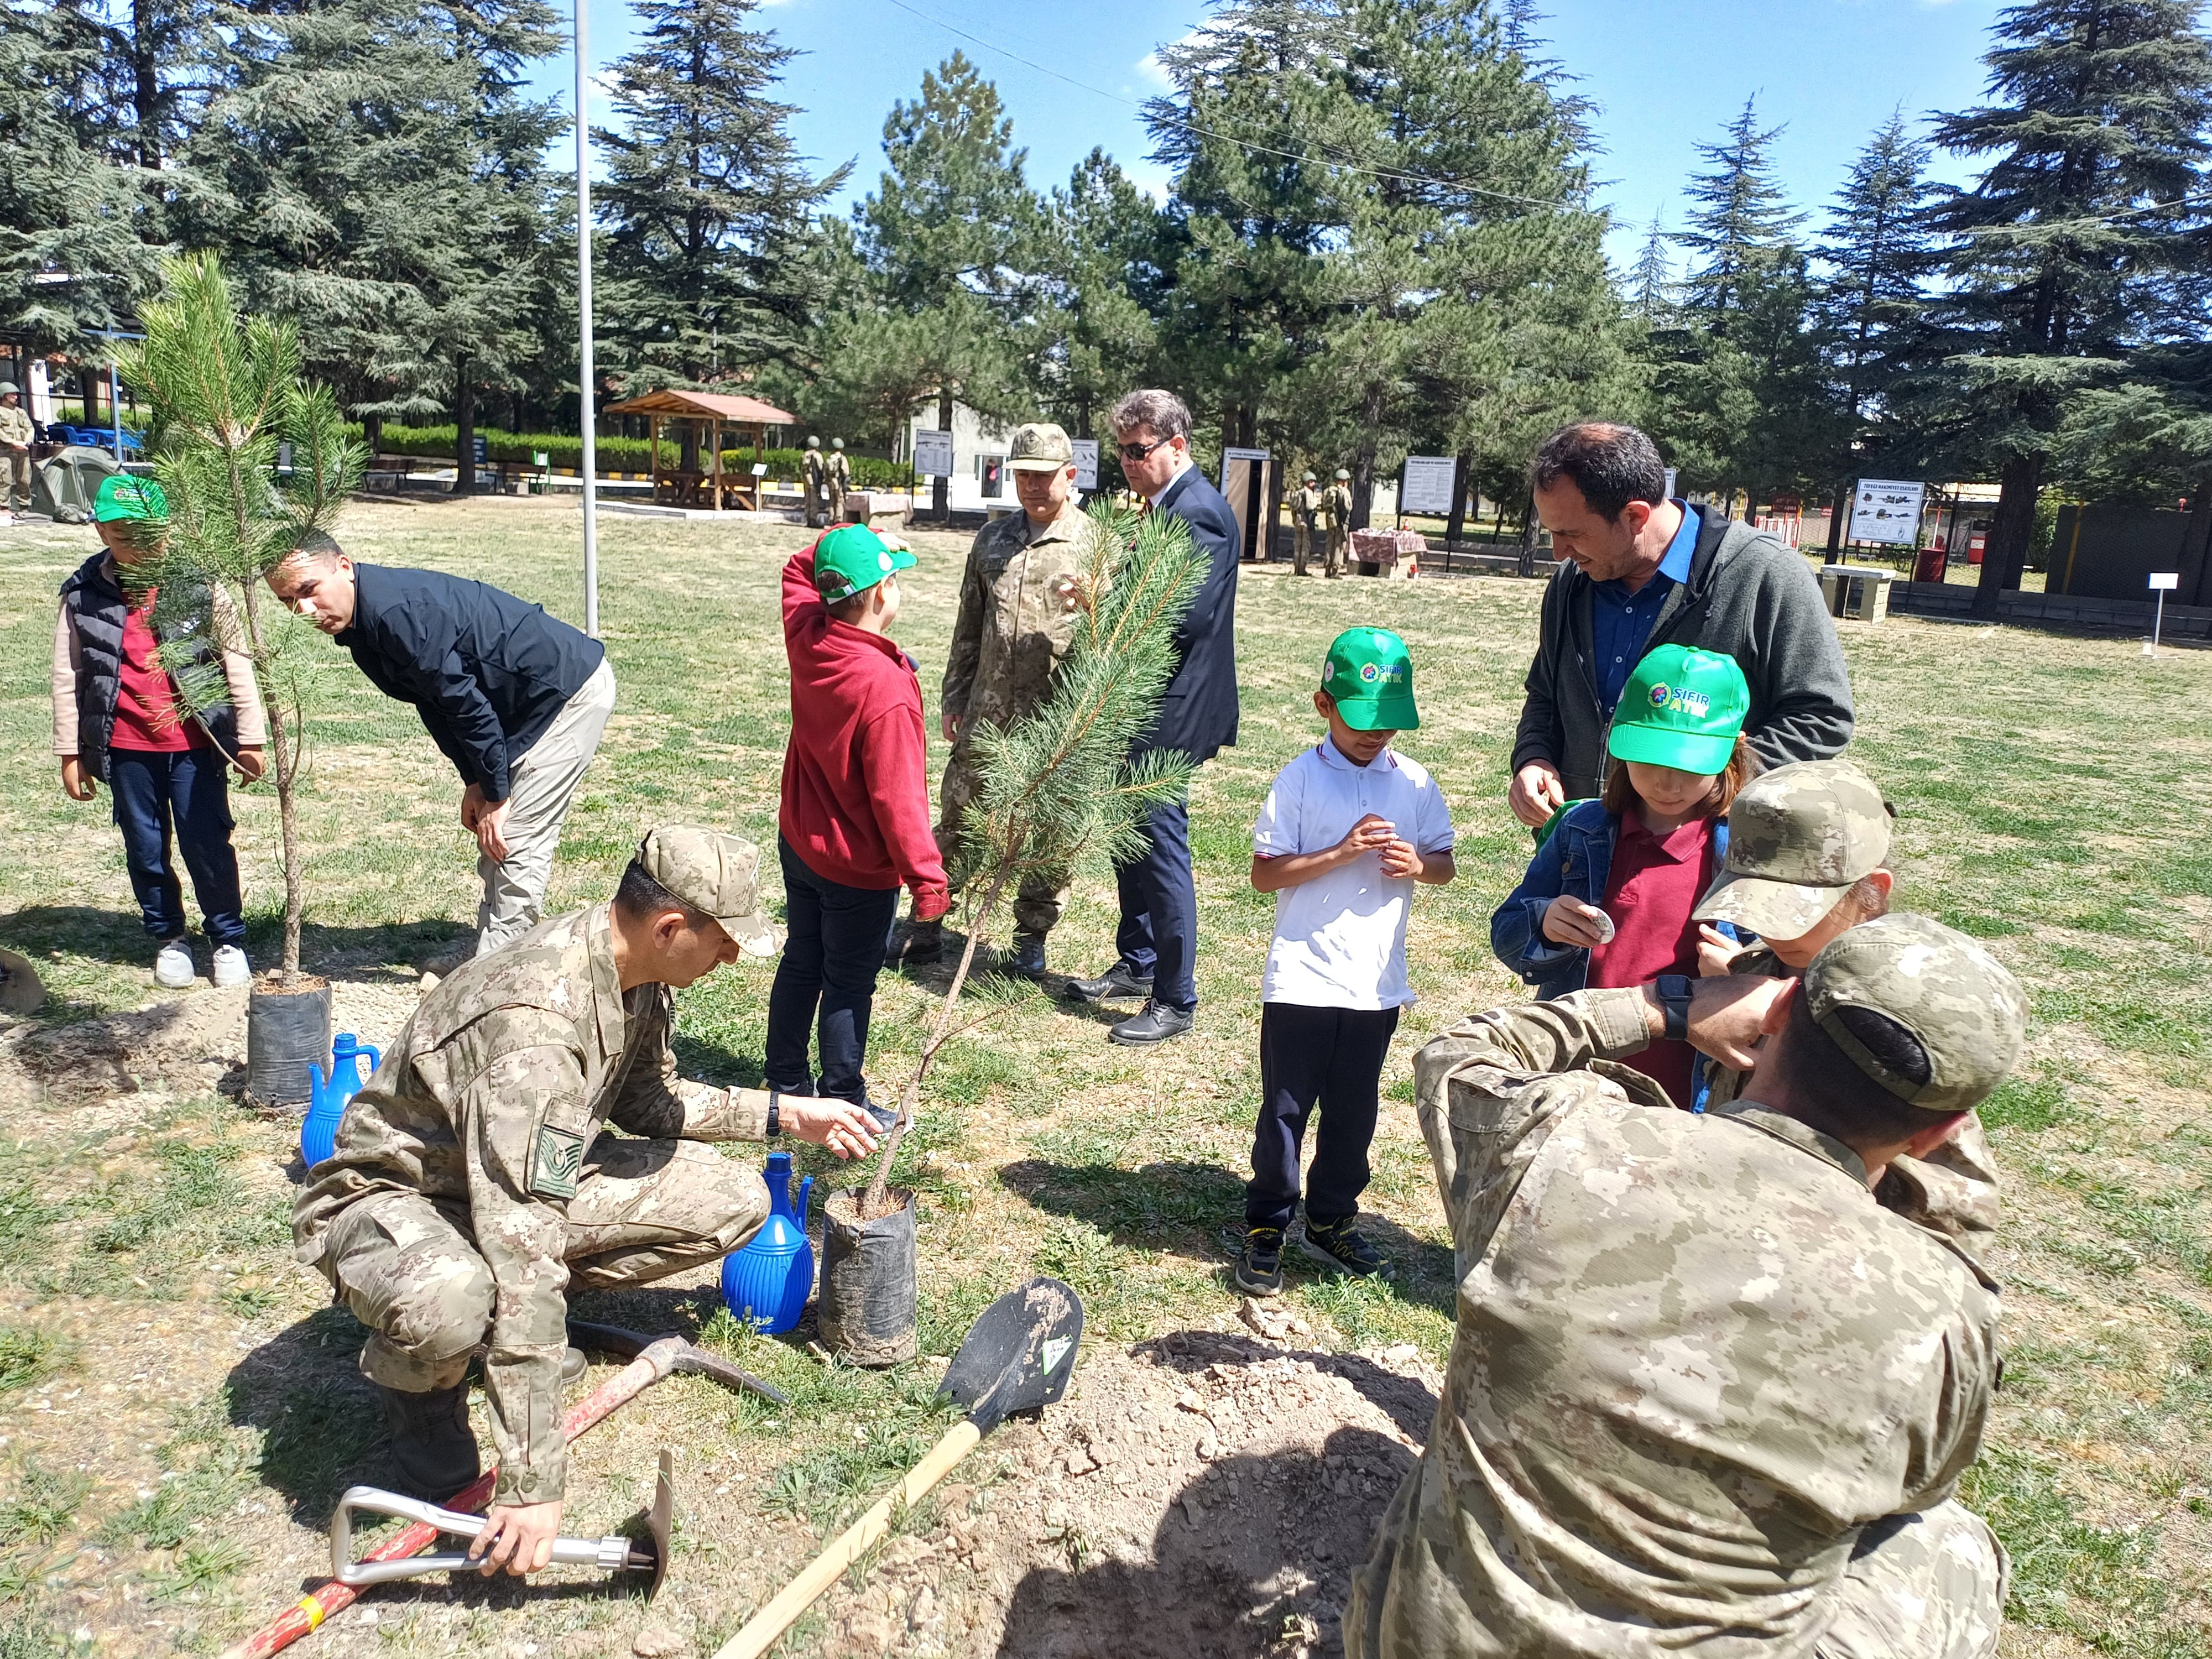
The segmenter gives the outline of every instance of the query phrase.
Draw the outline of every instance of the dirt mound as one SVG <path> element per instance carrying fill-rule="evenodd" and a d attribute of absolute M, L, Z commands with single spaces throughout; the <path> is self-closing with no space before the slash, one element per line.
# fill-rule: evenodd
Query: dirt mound
<path fill-rule="evenodd" d="M 862 1656 L 896 1651 L 1028 1659 L 1188 1659 L 1188 1656 L 1322 1656 L 1341 1652 L 1338 1620 L 1382 1511 L 1415 1460 L 1435 1409 L 1439 1377 L 1410 1346 L 1357 1355 L 1300 1350 L 1295 1322 L 1247 1304 L 1247 1321 L 1283 1338 L 1193 1329 L 1091 1358 L 1064 1401 L 1036 1422 L 1009 1425 L 976 1455 L 1012 1460 L 1012 1477 L 979 1489 L 955 1484 L 945 1490 L 941 1525 L 893 1540 L 868 1587 L 831 1605 L 834 1634 L 823 1650 Z"/>

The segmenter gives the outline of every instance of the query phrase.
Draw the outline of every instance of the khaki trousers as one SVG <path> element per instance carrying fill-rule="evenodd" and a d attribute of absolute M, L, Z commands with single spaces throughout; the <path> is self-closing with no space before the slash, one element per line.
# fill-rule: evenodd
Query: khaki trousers
<path fill-rule="evenodd" d="M 963 742 L 957 744 L 948 762 L 939 790 L 939 819 L 934 830 L 934 837 L 956 892 L 964 884 L 965 875 L 959 860 L 961 830 L 966 810 L 976 796 L 978 782 L 970 751 Z M 1022 882 L 1012 909 L 1017 930 L 1024 933 L 1047 935 L 1060 919 L 1071 889 L 1067 878 L 1031 875 Z"/>
<path fill-rule="evenodd" d="M 466 1206 L 414 1193 L 385 1192 L 362 1200 L 338 1213 L 325 1233 L 322 1268 L 371 1335 L 362 1352 L 359 1368 L 371 1381 L 401 1391 L 422 1394 L 459 1382 L 492 1323 L 495 1287 L 490 1270 L 477 1250 Z M 589 1150 L 574 1197 L 567 1201 L 568 1238 L 563 1257 L 570 1283 L 597 1290 L 647 1283 L 727 1254 L 750 1238 L 768 1216 L 765 1183 L 752 1168 L 694 1141 L 623 1138 L 602 1133 Z"/>
<path fill-rule="evenodd" d="M 823 497 L 820 486 L 810 479 L 804 483 L 805 518 L 807 527 L 819 527 L 823 511 Z"/>
<path fill-rule="evenodd" d="M 829 502 L 829 520 L 832 528 L 845 522 L 847 487 L 833 479 L 827 486 Z"/>
<path fill-rule="evenodd" d="M 1304 520 L 1293 519 L 1293 541 L 1294 574 L 1302 576 L 1307 574 L 1310 551 L 1311 529 Z"/>
<path fill-rule="evenodd" d="M 32 464 L 28 450 L 0 449 L 0 459 L 4 459 L 9 474 L 9 505 L 11 511 L 29 513 L 33 501 Z"/>
<path fill-rule="evenodd" d="M 1325 574 L 1330 577 L 1340 577 L 1345 574 L 1346 564 L 1346 554 L 1348 544 L 1348 529 L 1340 526 L 1330 528 L 1328 532 Z"/>
<path fill-rule="evenodd" d="M 481 957 L 530 929 L 540 919 L 562 824 L 593 756 L 615 702 L 617 685 L 611 663 L 603 661 L 511 771 L 508 810 L 502 826 L 509 856 L 500 864 L 481 856 L 477 868 L 483 889 L 478 913 L 479 935 L 475 954 Z"/>

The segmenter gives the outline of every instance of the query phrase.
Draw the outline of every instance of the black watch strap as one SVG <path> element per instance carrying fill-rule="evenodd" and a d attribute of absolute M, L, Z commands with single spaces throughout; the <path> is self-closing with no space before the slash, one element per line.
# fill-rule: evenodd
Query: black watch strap
<path fill-rule="evenodd" d="M 1654 986 L 1662 1002 L 1665 1017 L 1663 1038 L 1669 1041 L 1686 1040 L 1688 1014 L 1693 990 L 1692 981 L 1687 975 L 1677 974 L 1658 975 Z"/>
<path fill-rule="evenodd" d="M 776 1139 L 781 1133 L 780 1112 L 781 1095 L 779 1091 L 769 1090 L 766 1121 L 765 1135 L 767 1139 Z"/>

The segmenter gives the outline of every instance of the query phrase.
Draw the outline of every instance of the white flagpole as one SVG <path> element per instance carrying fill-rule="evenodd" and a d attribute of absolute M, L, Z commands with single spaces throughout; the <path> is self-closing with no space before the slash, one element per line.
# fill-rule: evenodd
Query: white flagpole
<path fill-rule="evenodd" d="M 587 0 L 574 0 L 575 125 L 580 328 L 580 411 L 586 633 L 595 639 L 599 635 L 596 526 L 595 414 L 587 106 Z"/>

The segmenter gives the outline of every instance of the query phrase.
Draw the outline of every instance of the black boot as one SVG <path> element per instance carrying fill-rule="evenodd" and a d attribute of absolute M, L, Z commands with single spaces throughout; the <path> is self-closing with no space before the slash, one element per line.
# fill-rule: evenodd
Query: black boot
<path fill-rule="evenodd" d="M 909 921 L 903 939 L 895 949 L 887 965 L 893 968 L 925 966 L 939 963 L 943 954 L 943 919 L 939 917 L 926 921 Z"/>
<path fill-rule="evenodd" d="M 474 1481 L 481 1473 L 478 1448 L 467 1418 L 465 1380 L 448 1389 L 425 1393 L 408 1393 L 384 1387 L 391 1436 L 390 1454 L 396 1490 L 405 1495 L 442 1504 Z"/>
<path fill-rule="evenodd" d="M 1047 970 L 1046 944 L 1045 934 L 1017 930 L 1013 940 L 1014 951 L 1006 964 L 1007 972 L 1035 979 L 1042 976 Z"/>

